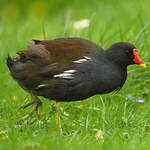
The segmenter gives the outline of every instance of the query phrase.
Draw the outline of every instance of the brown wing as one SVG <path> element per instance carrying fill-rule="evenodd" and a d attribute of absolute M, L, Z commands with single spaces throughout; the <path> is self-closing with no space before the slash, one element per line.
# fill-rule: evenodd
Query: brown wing
<path fill-rule="evenodd" d="M 50 53 L 49 58 L 53 61 L 61 64 L 65 64 L 67 67 L 68 65 L 72 66 L 73 62 L 79 59 L 81 59 L 85 56 L 88 56 L 92 53 L 90 52 L 96 51 L 94 52 L 99 53 L 101 49 L 100 48 L 100 47 L 90 41 L 84 39 L 78 38 L 59 38 L 61 39 L 50 40 L 44 41 L 34 40 L 35 44 L 38 45 L 44 45 L 46 50 Z"/>
<path fill-rule="evenodd" d="M 97 53 L 98 53 L 101 51 L 100 47 L 96 45 L 96 44 L 84 39 L 78 38 L 60 38 L 62 39 L 48 40 L 43 40 L 45 41 L 37 40 L 33 40 L 35 44 L 29 44 L 28 49 L 24 51 L 17 52 L 17 54 L 19 54 L 21 58 L 19 59 L 23 62 L 24 60 L 24 62 L 28 60 L 32 61 L 38 65 L 43 66 L 47 69 L 50 65 L 54 63 L 56 64 L 57 62 L 57 73 L 62 72 L 65 70 L 66 70 L 70 69 L 74 67 L 74 61 L 84 58 L 84 56 L 90 56 L 90 55 L 93 51 Z M 55 69 L 54 72 L 55 74 Z"/>

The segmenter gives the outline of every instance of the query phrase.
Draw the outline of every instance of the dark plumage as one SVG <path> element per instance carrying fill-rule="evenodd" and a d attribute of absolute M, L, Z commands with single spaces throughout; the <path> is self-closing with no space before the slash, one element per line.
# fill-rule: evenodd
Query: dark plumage
<path fill-rule="evenodd" d="M 55 106 L 54 104 L 53 109 L 56 113 L 55 119 L 62 134 L 62 130 L 60 121 L 59 108 L 58 106 L 60 101 L 73 101 L 82 100 L 94 95 L 99 94 L 108 93 L 121 88 L 124 84 L 126 80 L 127 76 L 127 66 L 133 64 L 137 64 L 141 66 L 146 67 L 143 61 L 139 59 L 138 52 L 134 45 L 126 42 L 122 42 L 114 44 L 109 48 L 105 51 L 100 47 L 92 42 L 84 39 L 78 38 L 60 38 L 62 39 L 48 40 L 42 41 L 38 40 L 34 40 L 34 43 L 28 46 L 27 50 L 18 52 L 19 57 L 14 59 L 9 56 L 8 55 L 7 64 L 13 78 L 19 83 L 21 87 L 29 92 L 34 100 L 20 107 L 24 109 L 32 104 L 33 106 L 30 112 L 22 118 L 18 120 L 18 124 L 30 117 L 35 110 L 37 113 L 37 120 L 39 117 L 40 113 L 41 100 L 36 96 L 42 96 L 55 101 Z M 36 118 L 32 120 L 34 121 Z"/>
<path fill-rule="evenodd" d="M 134 54 L 135 46 L 131 44 L 126 42 L 122 42 L 114 44 L 109 48 L 105 51 L 100 47 L 92 42 L 84 39 L 78 38 L 60 38 L 62 39 L 48 40 L 34 40 L 34 44 L 29 44 L 28 49 L 24 51 L 17 52 L 19 58 L 12 59 L 8 55 L 7 64 L 13 78 L 19 83 L 22 88 L 35 95 L 45 97 L 49 99 L 63 101 L 73 101 L 82 100 L 94 95 L 99 94 L 108 93 L 121 88 L 124 84 L 126 80 L 127 76 L 127 66 L 131 64 L 135 64 L 134 58 Z M 139 64 L 144 64 L 140 59 L 141 63 Z"/>

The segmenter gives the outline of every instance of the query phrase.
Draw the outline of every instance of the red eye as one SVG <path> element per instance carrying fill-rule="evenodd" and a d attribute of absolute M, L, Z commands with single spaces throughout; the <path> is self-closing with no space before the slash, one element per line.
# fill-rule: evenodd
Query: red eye
<path fill-rule="evenodd" d="M 134 57 L 133 51 L 129 50 L 126 50 L 126 54 L 127 54 L 129 58 L 133 59 Z"/>

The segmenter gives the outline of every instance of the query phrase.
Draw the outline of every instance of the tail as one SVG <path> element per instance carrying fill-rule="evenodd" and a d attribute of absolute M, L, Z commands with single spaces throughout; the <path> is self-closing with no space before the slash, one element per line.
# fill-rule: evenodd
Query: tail
<path fill-rule="evenodd" d="M 12 68 L 14 64 L 14 60 L 9 56 L 11 55 L 8 55 L 7 60 L 7 65 L 10 70 Z"/>

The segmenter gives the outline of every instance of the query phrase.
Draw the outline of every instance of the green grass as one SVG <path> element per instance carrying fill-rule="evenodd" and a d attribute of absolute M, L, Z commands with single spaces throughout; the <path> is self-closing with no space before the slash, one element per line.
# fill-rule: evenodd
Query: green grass
<path fill-rule="evenodd" d="M 122 41 L 129 41 L 136 45 L 139 50 L 141 58 L 148 63 L 150 60 L 149 56 L 150 38 L 150 14 L 149 10 L 150 0 L 103 0 L 99 0 L 61 1 L 57 0 L 53 1 L 26 1 L 17 1 L 9 2 L 1 0 L 0 19 L 0 150 L 7 150 L 13 149 L 18 150 L 46 150 L 53 149 L 60 150 L 64 149 L 73 150 L 95 150 L 99 149 L 110 150 L 150 150 L 150 97 L 149 90 L 150 92 L 149 79 L 150 75 L 149 66 L 145 69 L 135 65 L 128 68 L 128 79 L 122 90 L 117 93 L 113 93 L 106 95 L 97 95 L 81 102 L 61 103 L 61 112 L 62 124 L 64 135 L 60 135 L 55 123 L 53 115 L 50 113 L 53 102 L 43 98 L 41 98 L 43 102 L 43 115 L 37 122 L 31 125 L 24 124 L 18 126 L 15 121 L 30 110 L 18 110 L 19 106 L 23 104 L 26 100 L 30 100 L 28 93 L 22 90 L 15 81 L 11 78 L 6 64 L 6 60 L 8 53 L 15 57 L 16 51 L 26 49 L 26 45 L 33 39 L 52 39 L 60 37 L 66 37 L 79 36 L 93 41 L 105 48 L 115 42 Z M 73 22 L 85 18 L 92 20 L 89 28 L 83 29 L 79 34 L 72 26 Z M 127 95 L 132 95 L 134 99 L 144 99 L 144 103 L 135 103 L 126 99 Z M 101 136 L 97 137 L 98 133 L 101 133 Z"/>

